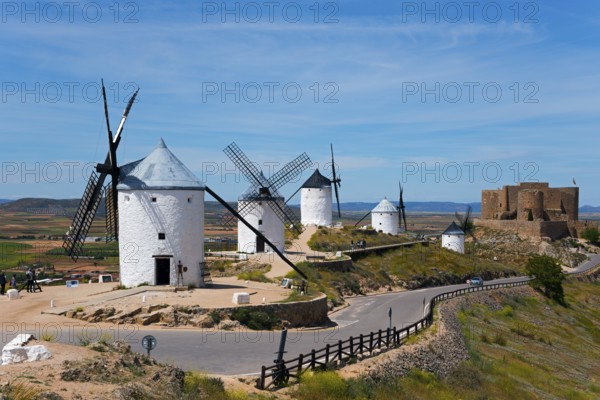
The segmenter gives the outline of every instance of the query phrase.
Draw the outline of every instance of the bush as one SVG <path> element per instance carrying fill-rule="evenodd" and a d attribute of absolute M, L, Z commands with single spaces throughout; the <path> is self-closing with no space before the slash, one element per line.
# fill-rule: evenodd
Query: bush
<path fill-rule="evenodd" d="M 232 312 L 231 319 L 235 320 L 246 326 L 251 329 L 256 330 L 271 330 L 280 322 L 278 318 L 273 315 L 267 313 L 263 311 L 253 310 L 249 308 L 237 308 Z"/>
<path fill-rule="evenodd" d="M 600 233 L 597 228 L 593 227 L 588 227 L 581 233 L 581 237 L 591 243 L 597 243 L 600 238 Z"/>
<path fill-rule="evenodd" d="M 348 388 L 346 383 L 336 372 L 326 371 L 328 372 L 310 373 L 305 374 L 302 378 L 295 394 L 295 398 L 302 400 L 322 399 L 325 400 L 344 400 L 348 398 Z"/>
<path fill-rule="evenodd" d="M 541 292 L 547 297 L 562 305 L 565 305 L 564 296 L 564 291 L 562 285 L 562 281 L 566 278 L 559 263 L 554 258 L 543 255 L 542 256 L 536 255 L 529 259 L 526 266 L 526 271 L 529 276 L 533 278 L 530 284 L 533 288 Z"/>

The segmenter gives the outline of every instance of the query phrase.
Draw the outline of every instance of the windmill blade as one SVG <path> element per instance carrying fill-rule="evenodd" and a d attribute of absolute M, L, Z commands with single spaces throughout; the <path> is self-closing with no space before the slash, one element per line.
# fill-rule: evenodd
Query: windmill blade
<path fill-rule="evenodd" d="M 287 205 L 287 204 L 302 188 L 302 186 L 301 186 L 284 202 L 286 203 L 283 203 Z"/>
<path fill-rule="evenodd" d="M 367 216 L 371 214 L 371 211 L 370 211 L 362 217 L 356 224 L 355 222 L 355 226 L 359 226 L 357 225 L 364 220 Z"/>
<path fill-rule="evenodd" d="M 81 253 L 83 245 L 95 216 L 102 197 L 102 190 L 104 181 L 107 175 L 102 173 L 99 177 L 94 171 L 91 175 L 72 223 L 66 235 L 63 243 L 63 247 L 71 258 L 76 261 Z"/>
<path fill-rule="evenodd" d="M 274 199 L 270 199 L 265 201 L 269 204 L 274 212 L 283 223 L 291 225 L 296 232 L 301 233 L 301 223 L 292 209 L 285 205 L 284 201 Z"/>
<path fill-rule="evenodd" d="M 244 217 L 257 207 L 257 202 L 247 201 L 240 209 L 238 201 L 238 208 L 237 212 Z M 223 219 L 223 225 L 227 227 L 231 227 L 235 225 L 238 221 L 236 217 L 231 214 L 226 214 Z"/>
<path fill-rule="evenodd" d="M 333 146 L 331 142 L 330 145 L 332 161 L 332 174 L 333 176 L 332 183 L 334 187 L 336 198 L 339 218 L 341 219 L 341 212 L 339 198 L 338 186 L 341 186 L 341 180 L 338 175 L 337 177 L 336 174 L 335 163 L 334 159 Z"/>
<path fill-rule="evenodd" d="M 404 227 L 406 232 L 408 231 L 408 227 L 406 221 L 406 214 L 405 207 L 403 199 L 403 188 L 399 182 L 400 186 L 400 194 L 399 207 L 401 211 L 402 218 L 404 223 Z"/>
<path fill-rule="evenodd" d="M 462 230 L 464 231 L 465 225 L 463 216 L 461 215 L 457 212 L 455 212 L 455 217 L 459 222 L 459 224 Z"/>
<path fill-rule="evenodd" d="M 138 94 L 140 89 L 138 88 L 133 94 L 128 103 L 124 111 L 119 125 L 116 133 L 114 137 L 113 141 L 116 147 L 120 144 L 121 136 L 126 120 Z"/>
<path fill-rule="evenodd" d="M 338 184 L 335 184 L 334 182 L 334 188 L 336 199 L 338 212 L 338 216 L 341 220 L 341 211 L 339 197 L 338 188 Z"/>
<path fill-rule="evenodd" d="M 276 246 L 271 243 L 261 232 L 256 229 L 246 220 L 232 207 L 213 191 L 209 187 L 205 186 L 205 190 L 214 198 L 220 203 L 230 212 L 234 215 L 255 234 L 262 238 L 266 244 L 270 246 L 273 251 L 285 262 L 300 275 L 305 279 L 308 280 L 308 277 L 296 266 L 280 251 L 278 250 Z"/>
<path fill-rule="evenodd" d="M 106 242 L 118 241 L 118 208 L 116 205 L 116 201 L 115 195 L 118 193 L 114 190 L 112 182 L 111 184 L 105 186 L 104 190 L 105 196 L 106 225 Z"/>
<path fill-rule="evenodd" d="M 235 142 L 233 142 L 223 150 L 224 152 L 234 164 L 241 172 L 248 181 L 253 185 L 260 188 L 264 187 L 265 183 L 260 177 L 261 176 L 261 172 L 250 160 L 237 145 Z"/>
<path fill-rule="evenodd" d="M 303 153 L 285 165 L 268 179 L 269 187 L 273 196 L 276 191 L 287 183 L 296 178 L 306 169 L 312 166 L 312 162 L 306 153 Z"/>

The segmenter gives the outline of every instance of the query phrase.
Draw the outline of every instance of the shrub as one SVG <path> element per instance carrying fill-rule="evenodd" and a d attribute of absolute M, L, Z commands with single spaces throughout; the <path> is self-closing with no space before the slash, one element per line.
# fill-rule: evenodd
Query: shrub
<path fill-rule="evenodd" d="M 562 281 L 566 278 L 559 263 L 554 258 L 543 255 L 542 256 L 536 255 L 529 259 L 526 266 L 526 271 L 529 276 L 533 278 L 530 284 L 533 288 L 541 292 L 547 297 L 562 305 L 565 305 L 564 296 L 564 291 L 562 285 Z"/>
<path fill-rule="evenodd" d="M 252 310 L 249 308 L 237 308 L 232 312 L 231 319 L 235 320 L 253 330 L 271 330 L 280 322 L 278 318 L 263 311 L 256 310 Z"/>
<path fill-rule="evenodd" d="M 324 372 L 314 373 L 308 373 L 302 376 L 300 383 L 295 393 L 295 397 L 300 400 L 318 399 L 329 400 L 335 400 L 339 399 L 344 400 L 348 398 L 348 388 L 346 383 L 337 373 L 329 371 Z"/>
<path fill-rule="evenodd" d="M 581 234 L 582 238 L 587 240 L 591 243 L 597 243 L 600 238 L 600 233 L 597 228 L 593 227 L 587 227 Z"/>

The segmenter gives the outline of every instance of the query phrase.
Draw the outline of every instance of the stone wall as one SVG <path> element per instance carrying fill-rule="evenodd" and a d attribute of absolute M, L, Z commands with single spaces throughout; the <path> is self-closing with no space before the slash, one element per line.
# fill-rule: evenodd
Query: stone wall
<path fill-rule="evenodd" d="M 353 265 L 352 259 L 350 257 L 340 260 L 323 261 L 313 262 L 311 264 L 312 267 L 326 269 L 337 272 L 348 272 L 352 269 Z"/>
<path fill-rule="evenodd" d="M 290 327 L 317 326 L 321 326 L 329 321 L 328 315 L 327 296 L 324 294 L 315 299 L 307 301 L 303 301 L 283 303 L 262 304 L 236 307 L 219 308 L 214 310 L 223 313 L 229 314 L 238 308 L 250 308 L 253 310 L 259 310 L 267 313 L 271 313 L 280 319 L 288 322 Z M 206 314 L 213 310 L 205 309 Z"/>
<path fill-rule="evenodd" d="M 569 228 L 569 224 L 565 221 L 546 221 L 500 220 L 474 219 L 474 225 L 486 227 L 491 229 L 508 231 L 524 237 L 548 237 L 552 240 L 557 240 L 564 237 L 570 236 L 572 233 Z"/>

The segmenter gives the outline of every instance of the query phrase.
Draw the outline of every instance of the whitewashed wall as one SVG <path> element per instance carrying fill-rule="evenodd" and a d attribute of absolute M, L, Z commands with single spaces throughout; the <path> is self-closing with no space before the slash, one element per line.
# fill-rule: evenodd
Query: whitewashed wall
<path fill-rule="evenodd" d="M 261 205 L 256 205 L 244 218 L 255 228 L 261 232 L 281 251 L 283 251 L 285 242 L 284 235 L 284 227 L 283 223 L 273 211 L 268 204 L 264 203 Z M 256 253 L 256 235 L 240 221 L 238 221 L 238 252 Z M 245 201 L 238 201 L 238 209 L 243 209 L 246 203 Z M 265 251 L 268 251 L 269 246 L 265 244 Z M 259 220 L 262 220 L 262 225 L 259 225 Z"/>
<path fill-rule="evenodd" d="M 325 187 L 323 188 L 301 188 L 301 223 L 306 226 L 312 225 L 323 226 L 332 226 L 332 187 Z"/>

